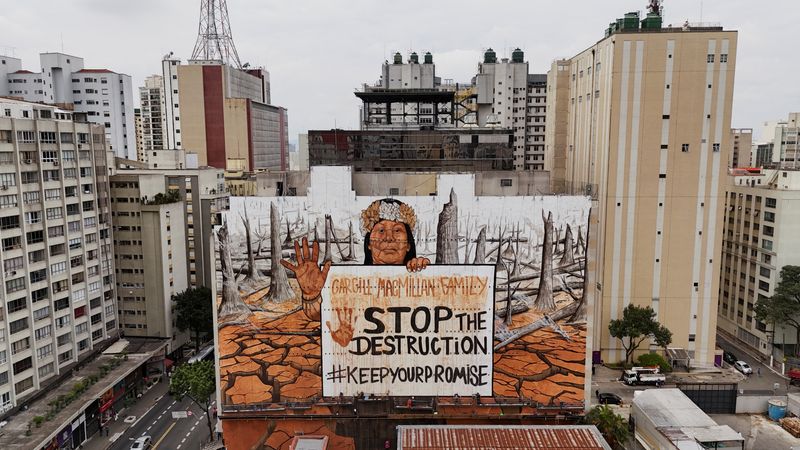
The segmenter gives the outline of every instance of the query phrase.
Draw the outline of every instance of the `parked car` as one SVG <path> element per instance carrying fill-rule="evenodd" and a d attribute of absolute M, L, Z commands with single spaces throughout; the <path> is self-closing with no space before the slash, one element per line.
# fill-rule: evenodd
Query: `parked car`
<path fill-rule="evenodd" d="M 733 353 L 726 351 L 724 351 L 723 356 L 723 361 L 727 363 L 733 365 L 738 361 L 738 359 Z"/>
<path fill-rule="evenodd" d="M 133 450 L 149 450 L 152 446 L 152 441 L 150 436 L 146 435 L 136 439 L 129 449 Z"/>
<path fill-rule="evenodd" d="M 612 404 L 619 405 L 623 403 L 621 397 L 616 394 L 612 393 L 600 393 L 596 396 L 598 396 L 598 402 L 601 404 Z"/>
<path fill-rule="evenodd" d="M 753 369 L 749 366 L 747 362 L 739 360 L 734 363 L 734 368 L 742 373 L 746 375 L 749 375 L 753 373 Z"/>

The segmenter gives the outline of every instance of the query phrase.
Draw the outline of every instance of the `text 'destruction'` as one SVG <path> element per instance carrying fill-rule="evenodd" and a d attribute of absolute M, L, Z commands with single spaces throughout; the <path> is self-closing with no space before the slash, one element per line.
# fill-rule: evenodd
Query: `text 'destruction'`
<path fill-rule="evenodd" d="M 410 273 L 402 266 L 333 266 L 322 294 L 322 340 L 323 394 L 327 396 L 368 394 L 375 395 L 410 396 L 492 395 L 492 354 L 494 287 L 494 266 L 434 265 L 420 272 Z"/>

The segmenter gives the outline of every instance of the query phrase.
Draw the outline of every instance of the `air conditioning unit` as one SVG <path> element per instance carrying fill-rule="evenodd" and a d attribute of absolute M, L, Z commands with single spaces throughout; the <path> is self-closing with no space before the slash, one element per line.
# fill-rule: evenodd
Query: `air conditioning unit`
<path fill-rule="evenodd" d="M 3 186 L 0 186 L 0 190 L 7 190 L 8 188 L 9 187 L 5 185 L 1 185 Z"/>
<path fill-rule="evenodd" d="M 32 159 L 25 159 L 24 162 L 26 164 L 32 164 Z"/>
<path fill-rule="evenodd" d="M 59 166 L 59 161 L 53 161 L 53 165 L 55 166 Z"/>

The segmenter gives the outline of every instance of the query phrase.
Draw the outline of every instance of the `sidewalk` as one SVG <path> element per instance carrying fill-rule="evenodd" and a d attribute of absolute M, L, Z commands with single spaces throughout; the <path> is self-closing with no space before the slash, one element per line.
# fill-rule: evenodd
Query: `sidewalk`
<path fill-rule="evenodd" d="M 163 396 L 167 394 L 169 387 L 169 383 L 165 381 L 156 384 L 148 391 L 132 406 L 123 410 L 119 413 L 116 421 L 111 421 L 106 425 L 109 429 L 109 435 L 102 434 L 102 429 L 86 442 L 82 445 L 84 450 L 105 450 L 117 439 L 124 435 L 127 430 L 138 422 Z M 125 423 L 124 419 L 129 416 L 136 416 L 136 421 L 129 423 Z"/>

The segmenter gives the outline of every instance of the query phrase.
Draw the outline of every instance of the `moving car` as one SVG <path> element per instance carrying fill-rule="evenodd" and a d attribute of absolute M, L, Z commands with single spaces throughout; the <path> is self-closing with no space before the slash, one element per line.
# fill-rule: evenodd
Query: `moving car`
<path fill-rule="evenodd" d="M 739 360 L 734 363 L 734 368 L 742 373 L 746 375 L 749 375 L 753 373 L 753 369 L 749 366 L 747 362 Z"/>
<path fill-rule="evenodd" d="M 610 404 L 621 405 L 622 401 L 621 397 L 613 393 L 598 393 L 598 402 L 601 404 L 606 404 L 606 405 Z"/>
<path fill-rule="evenodd" d="M 142 436 L 134 441 L 130 448 L 132 450 L 149 450 L 152 446 L 152 441 L 150 436 L 144 435 L 146 436 Z"/>
<path fill-rule="evenodd" d="M 738 359 L 733 353 L 726 351 L 724 351 L 723 356 L 724 363 L 725 362 L 729 364 L 734 365 Z"/>

